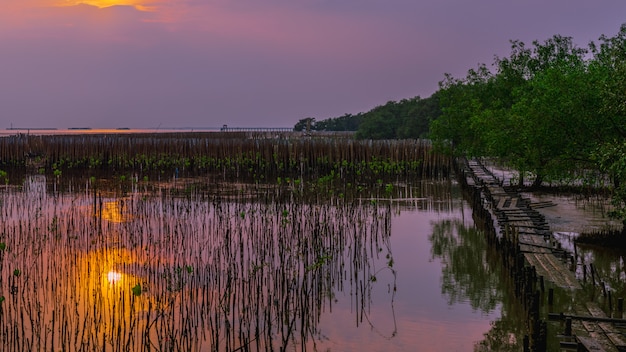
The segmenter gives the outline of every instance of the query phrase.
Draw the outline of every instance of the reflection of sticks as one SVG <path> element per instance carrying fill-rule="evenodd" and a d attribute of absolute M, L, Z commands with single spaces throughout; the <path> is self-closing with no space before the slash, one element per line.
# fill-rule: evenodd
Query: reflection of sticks
<path fill-rule="evenodd" d="M 386 336 L 377 329 L 371 321 L 366 311 L 364 314 L 366 319 L 373 330 L 382 337 L 388 340 L 396 336 L 397 332 L 397 325 L 395 313 L 395 308 L 394 304 L 395 300 L 396 288 L 397 273 L 393 268 L 393 257 L 391 254 L 391 245 L 389 242 L 389 236 L 384 241 L 386 247 L 388 252 L 387 256 L 388 260 L 386 267 L 380 269 L 374 273 L 374 277 L 384 270 L 388 270 L 392 273 L 393 277 L 393 288 L 389 290 L 392 292 L 390 305 L 393 318 L 393 322 L 394 326 L 393 331 L 390 336 Z M 370 279 L 367 284 L 370 287 L 373 281 L 373 280 Z M 390 226 L 387 222 L 386 226 Z"/>
<path fill-rule="evenodd" d="M 160 317 L 164 317 L 165 313 L 165 308 L 162 308 L 158 314 L 155 317 L 146 327 L 144 333 L 145 338 L 147 339 L 151 346 L 158 350 L 159 350 L 158 346 L 155 345 L 150 337 L 150 333 L 149 332 Z M 153 303 L 149 302 L 148 312 L 149 314 L 152 310 L 152 304 Z M 170 301 L 170 310 L 173 306 L 173 301 Z"/>
<path fill-rule="evenodd" d="M 391 289 L 392 293 L 391 302 L 390 302 L 393 321 L 394 326 L 392 334 L 390 336 L 386 336 L 381 332 L 377 329 L 371 321 L 366 311 L 364 315 L 370 326 L 377 334 L 384 338 L 388 340 L 396 336 L 397 332 L 397 325 L 395 313 L 395 306 L 394 306 L 396 290 L 396 282 L 397 278 L 396 271 L 390 267 L 386 267 L 379 270 L 374 274 L 376 275 L 386 269 L 391 270 L 393 277 L 393 289 Z M 367 285 L 370 286 L 373 281 L 369 280 Z"/>

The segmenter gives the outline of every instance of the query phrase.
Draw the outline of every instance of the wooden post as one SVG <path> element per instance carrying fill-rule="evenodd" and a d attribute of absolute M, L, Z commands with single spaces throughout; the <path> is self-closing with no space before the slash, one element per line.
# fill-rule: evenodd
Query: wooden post
<path fill-rule="evenodd" d="M 548 292 L 548 305 L 551 306 L 553 305 L 554 295 L 554 289 L 552 288 L 550 288 Z"/>
<path fill-rule="evenodd" d="M 544 320 L 542 320 L 539 324 L 539 344 L 537 347 L 537 351 L 546 351 L 548 347 L 548 323 Z"/>
<path fill-rule="evenodd" d="M 565 330 L 564 335 L 567 336 L 571 336 L 572 334 L 572 319 L 571 317 L 567 317 L 565 323 Z"/>
<path fill-rule="evenodd" d="M 538 320 L 540 316 L 540 299 L 541 295 L 539 291 L 537 290 L 533 296 L 532 303 L 532 309 L 534 313 L 534 318 Z"/>
<path fill-rule="evenodd" d="M 526 352 L 530 352 L 530 344 L 529 337 L 528 335 L 524 335 L 523 342 L 523 351 Z"/>
<path fill-rule="evenodd" d="M 619 318 L 622 318 L 623 310 L 623 305 L 624 299 L 620 297 L 619 299 L 618 297 L 618 303 L 617 307 L 619 315 Z"/>
<path fill-rule="evenodd" d="M 593 264 L 591 263 L 589 265 L 590 272 L 591 274 L 592 284 L 595 288 L 595 275 L 593 267 Z"/>

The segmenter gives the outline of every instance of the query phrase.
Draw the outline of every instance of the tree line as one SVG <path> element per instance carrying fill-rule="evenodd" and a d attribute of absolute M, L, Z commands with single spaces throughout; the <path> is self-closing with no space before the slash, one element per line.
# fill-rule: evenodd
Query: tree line
<path fill-rule="evenodd" d="M 318 121 L 314 118 L 310 117 L 299 120 L 294 127 L 294 131 L 355 131 L 357 139 L 399 139 L 428 138 L 429 123 L 441 114 L 438 100 L 437 92 L 430 97 L 423 99 L 418 96 L 410 99 L 405 99 L 398 101 L 389 101 L 384 105 L 378 106 L 369 111 L 356 114 L 346 114 L 342 116 Z"/>
<path fill-rule="evenodd" d="M 591 185 L 597 185 L 606 180 L 613 191 L 616 216 L 626 220 L 626 23 L 613 37 L 604 35 L 582 48 L 575 45 L 571 37 L 556 35 L 544 41 L 533 41 L 530 46 L 519 40 L 512 41 L 509 57 L 495 57 L 492 66 L 480 64 L 459 78 L 446 74 L 433 95 L 424 99 L 417 97 L 396 102 L 390 101 L 367 112 L 317 122 L 313 119 L 308 121 L 309 130 L 325 129 L 330 130 L 336 126 L 356 131 L 356 138 L 386 139 L 391 138 L 430 138 L 439 150 L 462 155 L 494 158 L 519 171 L 519 183 L 523 184 L 526 177 L 533 176 L 533 187 L 552 181 L 565 182 L 575 180 Z"/>
<path fill-rule="evenodd" d="M 615 215 L 626 220 L 626 25 L 625 23 L 614 37 L 604 35 L 584 49 L 574 45 L 571 37 L 555 36 L 542 42 L 534 41 L 529 47 L 520 41 L 511 41 L 510 57 L 496 58 L 491 71 L 483 64 L 468 71 L 464 78 L 455 78 L 448 75 L 440 84 L 439 95 L 442 114 L 430 124 L 430 137 L 437 146 L 458 154 L 495 158 L 519 171 L 519 182 L 523 184 L 525 174 L 534 176 L 533 186 L 538 186 L 547 181 L 565 182 L 575 180 L 584 184 L 601 185 L 607 180 L 614 193 Z"/>

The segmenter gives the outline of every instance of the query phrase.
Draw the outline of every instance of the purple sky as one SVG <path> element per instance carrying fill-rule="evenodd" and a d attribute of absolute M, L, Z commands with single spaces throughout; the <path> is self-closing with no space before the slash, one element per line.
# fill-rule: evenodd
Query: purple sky
<path fill-rule="evenodd" d="M 478 1 L 441 0 L 2 0 L 0 15 L 0 130 L 9 127 L 90 127 L 95 128 L 218 127 L 224 124 L 234 127 L 292 127 L 300 118 L 313 117 L 317 120 L 365 111 L 391 100 L 431 96 L 447 71 L 458 78 L 479 63 L 492 64 L 494 55 L 509 56 L 509 40 L 518 39 L 530 44 L 534 40 L 542 41 L 556 34 L 571 36 L 581 48 L 603 34 L 614 36 L 626 19 L 626 0 Z"/>

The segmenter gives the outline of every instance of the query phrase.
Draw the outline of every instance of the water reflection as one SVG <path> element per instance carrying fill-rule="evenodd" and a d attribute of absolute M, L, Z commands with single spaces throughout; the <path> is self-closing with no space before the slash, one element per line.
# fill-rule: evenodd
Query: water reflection
<path fill-rule="evenodd" d="M 97 215 L 104 220 L 115 223 L 123 223 L 131 221 L 132 214 L 127 207 L 124 198 L 120 198 L 122 199 L 114 200 L 104 201 L 100 203 L 97 213 Z"/>
<path fill-rule="evenodd" d="M 469 301 L 472 308 L 488 313 L 494 310 L 498 303 L 502 301 L 502 293 L 497 291 L 497 284 L 500 279 L 500 272 L 491 268 L 488 263 L 485 237 L 484 233 L 472 227 L 467 227 L 459 220 L 447 219 L 433 224 L 433 233 L 430 237 L 432 256 L 441 260 L 443 264 L 442 269 L 442 292 L 448 299 L 450 305 L 460 302 Z"/>
<path fill-rule="evenodd" d="M 576 271 L 578 277 L 584 284 L 585 298 L 592 301 L 598 302 L 605 312 L 610 316 L 621 318 L 624 316 L 617 311 L 617 299 L 626 297 L 626 272 L 625 257 L 626 253 L 624 249 L 605 248 L 583 245 L 576 245 L 577 262 Z M 609 293 L 611 296 L 611 302 L 609 302 Z"/>
<path fill-rule="evenodd" d="M 264 202 L 240 202 L 192 193 L 185 197 L 133 195 L 103 200 L 89 192 L 32 197 L 32 193 L 8 190 L 3 194 L 0 231 L 7 248 L 3 253 L 0 280 L 0 294 L 8 298 L 0 305 L 1 341 L 11 341 L 13 347 L 37 350 L 78 350 L 82 349 L 234 351 L 256 349 L 264 350 L 294 348 L 315 350 L 318 343 L 325 335 L 319 324 L 321 314 L 333 310 L 340 296 L 349 293 L 352 318 L 359 324 L 375 327 L 374 298 L 392 303 L 396 288 L 390 241 L 392 205 L 369 202 L 323 203 L 280 202 L 268 199 Z M 393 316 L 393 306 L 388 302 L 386 313 Z M 381 330 L 381 334 L 392 338 L 396 333 Z M 93 204 L 99 209 L 94 219 Z"/>
<path fill-rule="evenodd" d="M 488 314 L 496 310 L 500 310 L 500 317 L 491 322 L 491 328 L 484 336 L 483 340 L 478 342 L 474 346 L 474 351 L 521 351 L 525 328 L 524 323 L 526 315 L 512 291 L 512 284 L 506 274 L 502 272 L 502 264 L 496 251 L 488 247 L 483 232 L 457 219 L 444 219 L 433 224 L 433 232 L 429 239 L 431 243 L 431 258 L 442 261 L 441 274 L 441 292 L 447 299 L 449 305 L 468 302 L 474 310 L 478 310 L 483 314 Z"/>
<path fill-rule="evenodd" d="M 42 178 L 29 178 L 23 189 L 7 188 L 0 192 L 0 242 L 6 242 L 8 250 L 0 251 L 0 295 L 7 298 L 0 306 L 0 339 L 31 350 L 78 350 L 82 349 L 227 351 L 268 350 L 354 351 L 359 350 L 465 350 L 496 351 L 519 350 L 524 329 L 521 309 L 501 273 L 497 255 L 487 248 L 482 233 L 473 227 L 468 205 L 463 201 L 457 185 L 447 181 L 395 182 L 391 194 L 383 186 L 364 190 L 353 196 L 310 194 L 298 189 L 268 185 L 228 184 L 228 193 L 205 192 L 220 187 L 181 179 L 105 189 L 105 181 L 74 183 L 87 186 L 83 189 L 55 181 L 52 187 Z"/>
<path fill-rule="evenodd" d="M 391 193 L 382 186 L 344 197 L 315 194 L 309 196 L 297 189 L 267 185 L 227 184 L 228 192 L 214 193 L 223 185 L 180 179 L 105 189 L 102 182 L 95 191 L 90 182 L 76 182 L 87 189 L 54 183 L 50 185 L 43 176 L 27 177 L 22 187 L 7 187 L 0 190 L 0 240 L 7 248 L 0 251 L 0 297 L 0 341 L 7 350 L 78 350 L 83 349 L 224 351 L 286 349 L 335 351 L 354 350 L 408 350 L 414 348 L 437 350 L 520 351 L 525 333 L 526 313 L 513 292 L 514 285 L 502 269 L 499 254 L 485 244 L 484 235 L 473 226 L 468 205 L 461 200 L 457 185 L 446 181 L 396 182 Z M 615 298 L 624 296 L 624 255 L 578 246 L 578 274 L 582 275 L 581 265 L 593 263 L 599 279 Z M 602 287 L 588 284 L 584 300 L 592 296 L 602 307 L 609 308 Z M 554 311 L 560 312 L 575 304 L 569 294 L 556 292 Z M 548 345 L 558 349 L 558 341 L 551 339 Z M 559 331 L 560 326 L 550 326 L 550 331 Z"/>
<path fill-rule="evenodd" d="M 474 351 L 519 351 L 523 349 L 523 337 L 529 334 L 528 319 L 528 312 L 521 303 L 515 289 L 515 283 L 503 265 L 500 252 L 495 248 L 487 245 L 484 233 L 458 219 L 444 219 L 433 224 L 433 233 L 429 238 L 432 244 L 431 250 L 432 260 L 441 260 L 441 291 L 450 305 L 468 302 L 472 308 L 485 315 L 498 310 L 499 316 L 491 322 L 489 330 L 483 334 L 483 339 L 474 343 Z M 543 313 L 570 311 L 576 303 L 571 291 L 558 288 L 550 283 L 546 283 L 546 291 L 550 288 L 554 289 L 554 306 L 548 306 L 544 301 Z M 561 350 L 557 336 L 565 328 L 558 322 L 549 322 L 547 348 L 551 351 Z"/>

